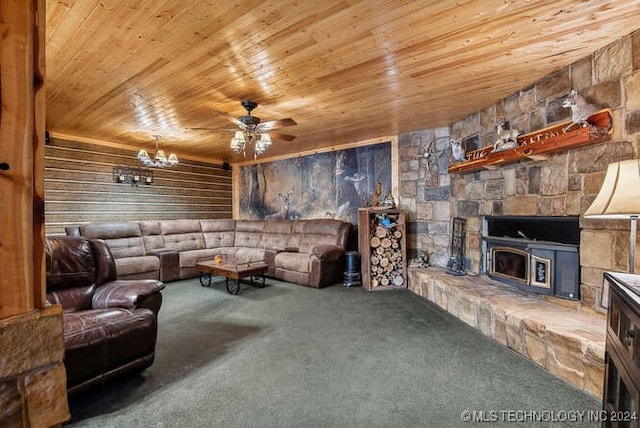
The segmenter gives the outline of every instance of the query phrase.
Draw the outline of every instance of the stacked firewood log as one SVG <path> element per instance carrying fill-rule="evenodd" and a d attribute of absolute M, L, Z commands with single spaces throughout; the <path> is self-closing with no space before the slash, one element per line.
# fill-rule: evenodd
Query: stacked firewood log
<path fill-rule="evenodd" d="M 375 225 L 371 230 L 370 245 L 371 249 L 370 262 L 371 287 L 386 286 L 403 287 L 405 274 L 404 269 L 404 261 L 402 247 L 403 232 L 399 226 L 395 225 L 387 227 L 380 225 Z"/>

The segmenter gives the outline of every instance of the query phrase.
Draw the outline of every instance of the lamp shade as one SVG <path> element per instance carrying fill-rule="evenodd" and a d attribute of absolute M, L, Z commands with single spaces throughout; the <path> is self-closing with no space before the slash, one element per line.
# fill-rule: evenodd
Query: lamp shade
<path fill-rule="evenodd" d="M 150 158 L 146 150 L 144 149 L 140 149 L 140 150 L 138 153 L 137 158 L 142 161 L 149 160 Z"/>
<path fill-rule="evenodd" d="M 592 204 L 586 211 L 584 216 L 593 218 L 626 219 L 631 217 L 640 215 L 640 160 L 635 159 L 612 163 L 608 167 L 603 184 L 598 194 Z"/>

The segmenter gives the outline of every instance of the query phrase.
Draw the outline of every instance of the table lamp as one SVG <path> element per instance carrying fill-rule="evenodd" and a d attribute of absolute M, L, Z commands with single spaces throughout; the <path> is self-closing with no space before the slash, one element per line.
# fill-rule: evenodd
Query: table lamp
<path fill-rule="evenodd" d="M 602 187 L 590 207 L 585 212 L 584 216 L 590 218 L 615 219 L 630 219 L 631 223 L 629 242 L 629 273 L 634 273 L 637 224 L 638 217 L 640 213 L 640 160 L 632 159 L 609 164 Z"/>

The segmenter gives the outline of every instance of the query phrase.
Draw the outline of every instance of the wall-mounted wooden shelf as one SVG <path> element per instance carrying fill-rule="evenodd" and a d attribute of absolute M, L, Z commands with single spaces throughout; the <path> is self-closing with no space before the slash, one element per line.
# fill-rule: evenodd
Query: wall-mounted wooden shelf
<path fill-rule="evenodd" d="M 572 122 L 568 121 L 527 134 L 518 137 L 516 147 L 501 151 L 493 152 L 493 145 L 466 153 L 464 161 L 451 164 L 448 169 L 449 173 L 468 173 L 483 169 L 494 169 L 502 165 L 526 159 L 543 160 L 547 158 L 549 154 L 569 149 L 607 141 L 611 138 L 612 128 L 611 110 L 607 109 L 594 114 L 588 118 L 589 126 L 582 127 L 575 125 L 564 131 Z"/>

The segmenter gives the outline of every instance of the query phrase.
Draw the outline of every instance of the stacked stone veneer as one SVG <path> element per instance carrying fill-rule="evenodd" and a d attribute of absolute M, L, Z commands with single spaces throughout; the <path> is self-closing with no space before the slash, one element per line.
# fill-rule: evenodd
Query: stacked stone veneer
<path fill-rule="evenodd" d="M 560 378 L 600 399 L 603 389 L 605 344 L 604 339 L 606 326 L 603 318 L 572 308 L 563 307 L 497 284 L 484 277 L 471 278 L 448 275 L 442 268 L 410 268 L 410 290 L 426 298 L 488 336 L 522 354 Z"/>
<path fill-rule="evenodd" d="M 638 157 L 638 145 L 640 137 L 640 32 L 636 32 L 553 74 L 499 101 L 444 128 L 425 130 L 399 136 L 400 182 L 399 206 L 407 212 L 409 259 L 427 253 L 431 265 L 445 266 L 449 258 L 450 226 L 452 218 L 457 216 L 466 219 L 465 255 L 467 272 L 480 272 L 481 254 L 480 217 L 487 215 L 570 216 L 582 215 L 595 197 L 603 181 L 607 165 L 611 162 Z M 523 134 L 570 119 L 570 110 L 560 106 L 571 89 L 575 89 L 590 102 L 612 111 L 613 131 L 610 141 L 551 155 L 548 159 L 539 161 L 528 160 L 467 174 L 447 174 L 450 161 L 450 138 L 459 138 L 482 147 L 492 145 L 496 140 L 493 123 L 502 116 Z M 623 271 L 628 270 L 629 223 L 624 221 L 591 220 L 581 217 L 580 259 L 581 263 L 581 297 L 580 308 L 600 311 L 598 302 L 604 270 Z"/>
<path fill-rule="evenodd" d="M 63 363 L 64 351 L 62 310 L 60 306 L 56 305 L 22 315 L 0 320 L 0 343 L 3 352 L 0 352 L 0 427 L 44 427 L 59 426 L 70 417 L 67 403 L 66 374 Z"/>

